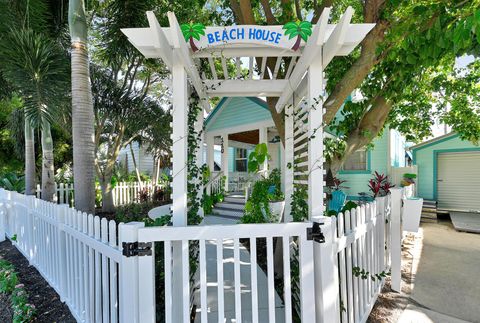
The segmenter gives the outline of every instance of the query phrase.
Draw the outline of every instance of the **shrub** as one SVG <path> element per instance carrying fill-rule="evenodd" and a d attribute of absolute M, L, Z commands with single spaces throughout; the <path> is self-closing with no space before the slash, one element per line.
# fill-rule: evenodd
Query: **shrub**
<path fill-rule="evenodd" d="M 24 285 L 18 283 L 18 277 L 12 264 L 4 260 L 0 260 L 0 291 L 1 293 L 10 295 L 11 305 L 13 312 L 13 316 L 12 320 L 14 323 L 27 322 L 32 322 L 35 314 L 35 309 L 34 305 L 28 303 L 28 296 L 24 289 Z"/>

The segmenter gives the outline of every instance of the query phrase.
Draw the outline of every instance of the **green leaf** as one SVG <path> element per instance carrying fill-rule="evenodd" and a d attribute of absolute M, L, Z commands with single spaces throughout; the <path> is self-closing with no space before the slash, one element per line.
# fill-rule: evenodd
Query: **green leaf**
<path fill-rule="evenodd" d="M 297 24 L 294 22 L 289 22 L 285 24 L 282 28 L 283 29 L 289 30 L 290 29 L 295 29 L 297 28 Z"/>

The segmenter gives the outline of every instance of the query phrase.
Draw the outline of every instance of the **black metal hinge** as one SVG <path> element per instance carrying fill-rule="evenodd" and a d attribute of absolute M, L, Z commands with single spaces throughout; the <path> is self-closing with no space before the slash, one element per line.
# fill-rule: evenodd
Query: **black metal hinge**
<path fill-rule="evenodd" d="M 319 243 L 323 243 L 325 242 L 325 238 L 321 230 L 320 225 L 319 223 L 315 222 L 314 222 L 312 227 L 311 228 L 307 228 L 307 240 L 312 240 Z"/>
<path fill-rule="evenodd" d="M 138 256 L 151 256 L 152 254 L 152 243 L 150 242 L 123 242 L 122 245 L 123 251 L 122 249 L 122 254 L 127 257 Z"/>

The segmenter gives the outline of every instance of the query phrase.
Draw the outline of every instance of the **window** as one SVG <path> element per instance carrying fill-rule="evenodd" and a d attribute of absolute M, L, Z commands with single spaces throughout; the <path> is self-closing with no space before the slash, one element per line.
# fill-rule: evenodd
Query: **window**
<path fill-rule="evenodd" d="M 247 150 L 242 148 L 236 148 L 235 151 L 235 171 L 240 172 L 246 172 L 247 170 Z"/>
<path fill-rule="evenodd" d="M 367 151 L 362 149 L 363 150 L 358 150 L 349 157 L 344 163 L 342 169 L 348 171 L 367 170 Z"/>

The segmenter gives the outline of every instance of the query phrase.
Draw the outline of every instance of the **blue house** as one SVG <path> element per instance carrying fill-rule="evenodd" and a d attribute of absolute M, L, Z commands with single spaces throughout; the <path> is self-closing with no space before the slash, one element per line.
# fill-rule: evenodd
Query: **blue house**
<path fill-rule="evenodd" d="M 413 154 L 413 162 L 418 168 L 417 190 L 418 196 L 438 202 L 438 210 L 453 211 L 463 211 L 480 213 L 480 191 L 479 187 L 480 177 L 480 147 L 468 141 L 462 140 L 457 133 L 453 132 L 410 147 Z"/>
<path fill-rule="evenodd" d="M 267 143 L 271 158 L 268 162 L 268 169 L 281 168 L 283 164 L 284 154 L 283 147 L 266 102 L 262 99 L 250 97 L 229 97 L 221 100 L 205 121 L 205 139 L 207 143 L 207 152 L 205 156 L 211 170 L 222 170 L 227 178 L 226 188 L 230 191 L 241 191 L 247 176 L 247 161 L 248 155 L 258 143 Z M 386 128 L 381 135 L 373 141 L 373 148 L 368 150 L 362 149 L 353 154 L 344 164 L 343 169 L 339 172 L 338 177 L 347 181 L 344 185 L 349 187 L 345 191 L 351 199 L 357 198 L 359 193 L 368 191 L 368 181 L 374 171 L 386 174 L 391 174 L 392 168 L 405 166 L 405 140 L 397 131 Z"/>

